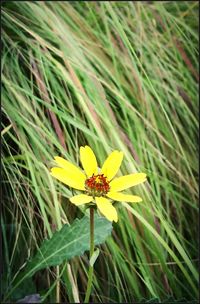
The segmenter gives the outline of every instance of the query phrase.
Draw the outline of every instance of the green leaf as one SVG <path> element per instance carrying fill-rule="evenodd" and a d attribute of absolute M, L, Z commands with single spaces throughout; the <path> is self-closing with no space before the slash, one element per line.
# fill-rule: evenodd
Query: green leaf
<path fill-rule="evenodd" d="M 22 284 L 16 288 L 14 293 L 12 297 L 12 301 L 15 301 L 21 299 L 19 298 L 23 298 L 29 294 L 35 294 L 37 292 L 36 289 L 35 282 L 34 284 L 33 278 L 30 278 L 30 277 L 23 281 L 23 284 Z M 26 303 L 28 303 L 27 301 Z"/>
<path fill-rule="evenodd" d="M 97 258 L 98 258 L 100 250 L 99 252 L 99 248 L 97 248 L 93 253 L 91 257 L 89 262 L 91 267 L 92 266 L 93 266 Z"/>
<path fill-rule="evenodd" d="M 25 269 L 26 276 L 31 276 L 37 271 L 44 268 L 52 266 L 60 265 L 63 261 L 67 261 L 73 257 L 82 255 L 84 251 L 89 250 L 90 246 L 89 239 L 90 241 L 90 228 L 89 217 L 86 216 L 81 219 L 76 219 L 71 226 L 65 224 L 60 230 L 55 232 L 51 239 L 47 240 L 44 240 L 41 247 L 33 259 L 29 261 Z M 95 245 L 103 243 L 107 237 L 107 236 L 111 234 L 112 226 L 111 222 L 101 217 L 95 216 L 95 224 L 94 239 Z"/>

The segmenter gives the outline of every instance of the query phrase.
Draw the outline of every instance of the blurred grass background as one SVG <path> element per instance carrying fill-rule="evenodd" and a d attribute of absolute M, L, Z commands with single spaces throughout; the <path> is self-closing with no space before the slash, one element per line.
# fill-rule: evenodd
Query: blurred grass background
<path fill-rule="evenodd" d="M 32 293 L 39 293 L 45 303 L 83 301 L 87 282 L 87 254 L 62 265 L 38 272 L 32 279 L 24 282 L 23 287 L 14 289 L 14 279 L 40 245 L 43 239 L 49 237 L 66 222 L 72 223 L 75 218 L 83 216 L 84 209 L 73 206 L 69 201 L 71 190 L 52 179 L 49 174 L 53 156 L 59 155 L 79 165 L 79 146 L 87 144 L 95 151 L 100 167 L 109 152 L 115 149 L 122 150 L 125 155 L 120 174 L 127 174 L 135 171 L 148 173 L 148 183 L 130 189 L 130 193 L 141 195 L 143 203 L 118 208 L 119 222 L 113 225 L 112 237 L 108 238 L 106 244 L 101 246 L 101 252 L 95 266 L 92 301 L 113 303 L 158 300 L 163 301 L 168 298 L 194 300 L 198 297 L 198 276 L 197 272 L 198 258 L 198 203 L 198 82 L 198 1 L 96 2 L 11 1 L 2 4 L 2 178 L 3 182 L 2 229 L 3 257 L 2 298 L 11 292 L 7 300 L 16 300 Z"/>

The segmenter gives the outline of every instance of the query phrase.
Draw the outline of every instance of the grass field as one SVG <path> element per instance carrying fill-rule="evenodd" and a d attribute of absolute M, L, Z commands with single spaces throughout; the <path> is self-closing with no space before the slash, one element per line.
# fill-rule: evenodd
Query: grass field
<path fill-rule="evenodd" d="M 17 286 L 18 277 L 29 259 L 33 257 L 43 240 L 50 237 L 66 223 L 72 224 L 77 217 L 82 218 L 85 212 L 84 206 L 76 207 L 70 203 L 71 189 L 53 179 L 49 173 L 55 155 L 59 155 L 79 166 L 79 146 L 89 145 L 95 153 L 100 166 L 112 150 L 124 151 L 124 160 L 118 175 L 144 171 L 149 178 L 146 183 L 130 189 L 129 193 L 141 196 L 143 201 L 137 204 L 121 203 L 118 209 L 119 221 L 113 224 L 112 233 L 100 247 L 100 254 L 94 266 L 94 275 L 91 301 L 97 303 L 146 302 L 182 301 L 196 301 L 198 297 L 198 144 L 198 87 L 199 81 L 198 68 L 198 1 L 158 1 L 112 2 L 100 1 L 94 2 L 13 1 L 2 4 L 2 188 L 3 197 L 1 222 L 3 251 L 2 302 L 16 301 L 28 295 L 39 293 L 43 303 L 83 302 L 86 290 L 88 269 L 88 252 L 81 256 L 77 256 L 57 266 L 40 270 Z"/>

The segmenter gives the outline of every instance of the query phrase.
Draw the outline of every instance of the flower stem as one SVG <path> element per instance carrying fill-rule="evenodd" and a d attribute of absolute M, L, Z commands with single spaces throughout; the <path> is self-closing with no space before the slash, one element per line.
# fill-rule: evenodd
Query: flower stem
<path fill-rule="evenodd" d="M 94 210 L 91 206 L 90 211 L 90 260 L 92 256 L 94 251 Z M 93 266 L 90 265 L 89 267 L 88 280 L 87 288 L 84 303 L 88 303 L 89 302 L 89 298 L 91 293 L 92 282 L 93 272 Z"/>

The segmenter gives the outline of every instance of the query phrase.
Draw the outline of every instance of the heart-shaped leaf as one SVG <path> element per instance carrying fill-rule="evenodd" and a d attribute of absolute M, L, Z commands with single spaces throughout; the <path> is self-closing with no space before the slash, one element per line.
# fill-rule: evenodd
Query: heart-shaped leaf
<path fill-rule="evenodd" d="M 73 257 L 82 255 L 84 251 L 89 250 L 90 246 L 90 221 L 88 216 L 86 216 L 81 219 L 76 219 L 71 226 L 65 224 L 60 230 L 55 232 L 51 239 L 47 240 L 44 240 L 40 248 L 35 256 L 28 263 L 24 271 L 26 273 L 26 277 L 32 276 L 35 272 L 39 270 L 47 267 L 60 265 L 63 261 L 67 261 Z M 112 226 L 111 222 L 102 217 L 96 215 L 95 220 L 94 239 L 95 245 L 103 243 L 107 237 L 107 236 L 111 234 Z"/>

